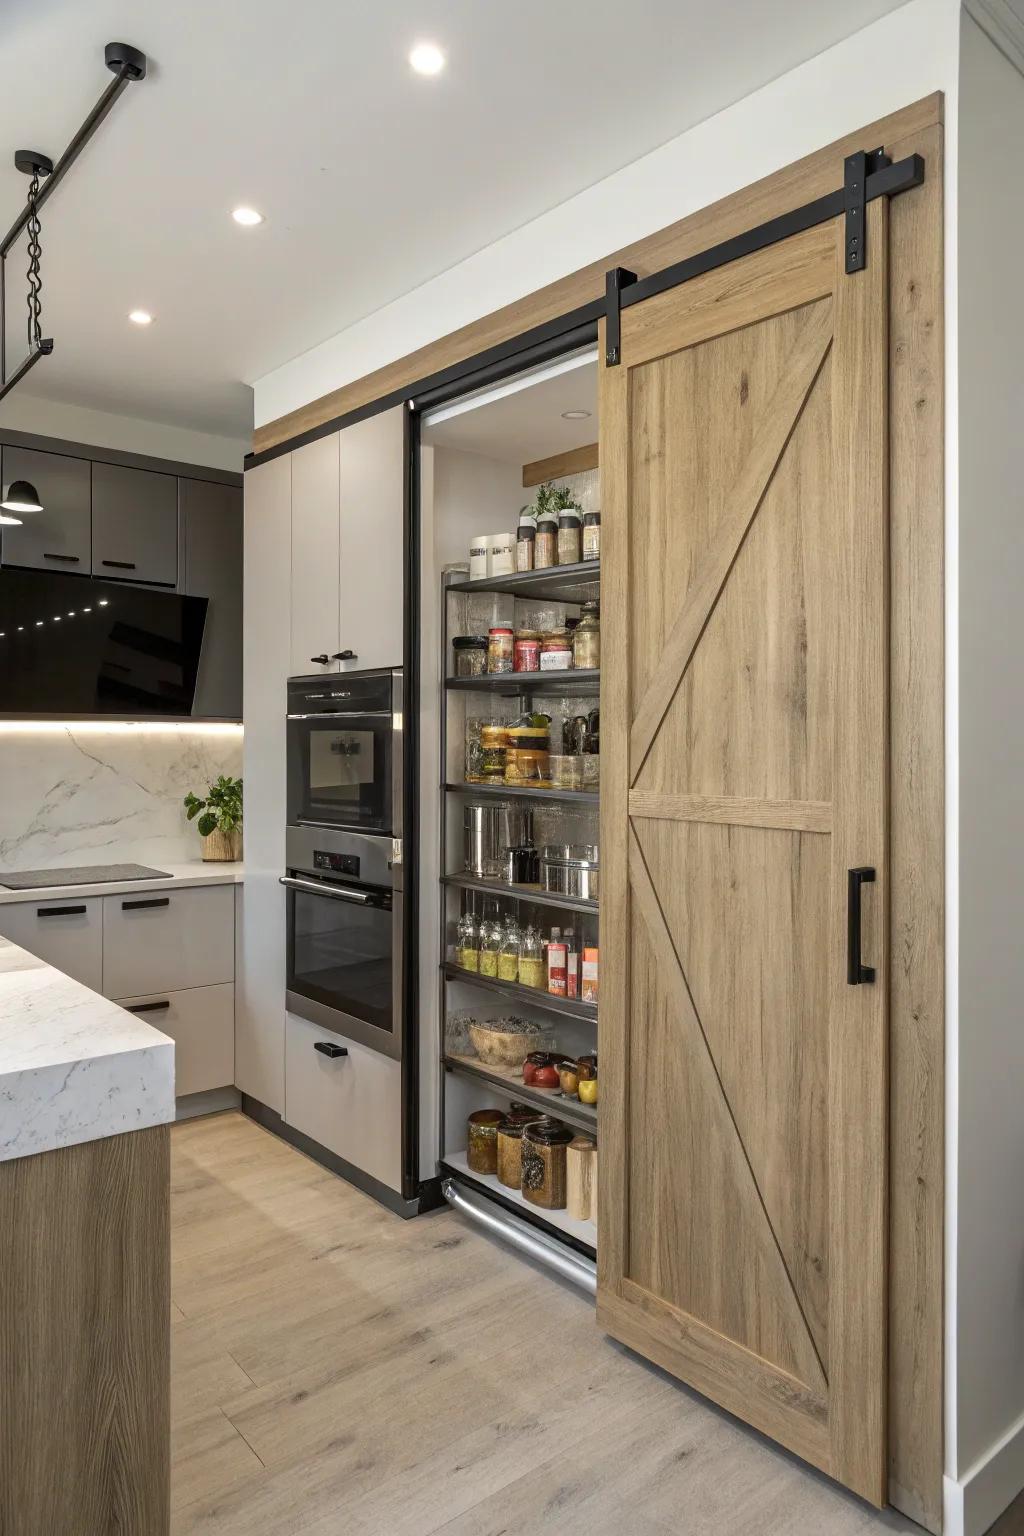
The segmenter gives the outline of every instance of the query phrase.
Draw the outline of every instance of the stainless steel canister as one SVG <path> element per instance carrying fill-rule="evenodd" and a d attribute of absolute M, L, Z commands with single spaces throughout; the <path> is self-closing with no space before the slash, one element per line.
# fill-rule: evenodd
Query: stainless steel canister
<path fill-rule="evenodd" d="M 597 845 L 562 844 L 545 846 L 541 852 L 541 884 L 545 891 L 585 900 L 597 900 L 599 895 L 599 850 Z"/>

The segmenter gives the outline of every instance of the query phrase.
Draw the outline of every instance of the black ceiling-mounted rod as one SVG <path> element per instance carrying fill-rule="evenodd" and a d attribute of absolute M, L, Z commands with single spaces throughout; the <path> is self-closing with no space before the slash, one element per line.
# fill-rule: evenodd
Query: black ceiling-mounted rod
<path fill-rule="evenodd" d="M 863 231 L 857 233 L 857 217 L 862 218 L 865 204 L 881 196 L 893 196 L 924 183 L 926 162 L 917 153 L 893 164 L 878 151 L 848 159 L 844 186 L 803 206 L 765 222 L 693 256 L 625 286 L 609 285 L 608 326 L 617 325 L 619 311 L 844 214 L 847 215 L 847 254 L 849 258 L 851 233 L 858 238 L 852 265 L 847 262 L 847 272 L 860 271 L 867 262 Z M 606 354 L 606 366 L 618 364 L 620 348 L 616 347 L 614 357 L 609 350 Z M 861 161 L 868 174 L 861 174 Z"/>
<path fill-rule="evenodd" d="M 8 378 L 6 366 L 6 259 L 12 247 L 35 213 L 39 212 L 78 157 L 127 85 L 146 76 L 148 59 L 141 51 L 126 43 L 112 42 L 105 46 L 105 65 L 115 76 L 56 162 L 37 152 L 20 150 L 15 153 L 15 163 L 18 169 L 32 176 L 46 178 L 34 199 L 30 197 L 0 243 L 0 401 L 17 384 L 42 356 L 48 355 L 53 349 L 52 338 L 43 338 Z"/>

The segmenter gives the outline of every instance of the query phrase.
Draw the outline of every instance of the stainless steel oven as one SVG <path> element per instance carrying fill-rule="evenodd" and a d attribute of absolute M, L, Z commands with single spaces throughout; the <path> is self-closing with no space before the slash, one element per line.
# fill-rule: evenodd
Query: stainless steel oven
<path fill-rule="evenodd" d="M 331 827 L 401 837 L 402 755 L 402 671 L 390 670 L 295 678 L 288 681 L 287 748 L 287 818 L 289 826 Z"/>
<path fill-rule="evenodd" d="M 298 1016 L 397 1059 L 403 1055 L 403 900 L 400 840 L 311 826 L 289 826 L 286 835 L 287 873 L 280 879 L 287 892 L 287 1008 Z"/>

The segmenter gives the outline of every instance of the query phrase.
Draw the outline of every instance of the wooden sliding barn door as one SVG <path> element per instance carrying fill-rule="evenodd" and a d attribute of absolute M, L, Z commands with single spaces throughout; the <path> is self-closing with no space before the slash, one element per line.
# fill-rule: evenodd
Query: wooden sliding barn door
<path fill-rule="evenodd" d="M 599 1318 L 604 1329 L 872 1501 L 885 1496 L 887 1079 L 886 1023 L 887 573 L 887 206 L 882 198 L 869 205 L 867 269 L 845 274 L 841 218 L 623 310 L 621 363 L 602 369 L 600 439 L 604 518 L 602 858 L 601 1136 Z M 848 871 L 871 867 L 876 881 L 863 886 L 863 964 L 875 968 L 875 982 L 848 983 Z"/>

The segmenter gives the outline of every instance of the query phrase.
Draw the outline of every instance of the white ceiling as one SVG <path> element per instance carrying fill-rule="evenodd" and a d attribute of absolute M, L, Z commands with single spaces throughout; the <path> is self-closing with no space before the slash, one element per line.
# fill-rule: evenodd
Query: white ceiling
<path fill-rule="evenodd" d="M 598 369 L 592 350 L 566 362 L 546 366 L 492 388 L 426 417 L 422 430 L 423 442 L 465 451 L 516 465 L 530 463 L 594 443 L 597 439 Z M 582 410 L 589 412 L 587 419 L 566 420 L 561 413 Z"/>
<path fill-rule="evenodd" d="M 28 186 L 11 161 L 19 146 L 58 155 L 110 78 L 101 62 L 105 42 L 121 38 L 148 52 L 151 76 L 127 91 L 43 214 L 44 333 L 55 337 L 55 354 L 39 363 L 24 387 L 29 393 L 217 433 L 244 435 L 252 422 L 248 383 L 897 6 L 896 0 L 615 0 L 194 0 L 0 0 L 4 68 L 0 107 L 0 230 L 12 222 Z M 405 61 L 410 45 L 421 37 L 447 49 L 449 68 L 436 80 L 415 77 Z M 24 247 L 8 263 L 10 349 L 22 346 Z M 241 230 L 227 216 L 238 202 L 250 202 L 268 216 L 257 230 Z M 142 331 L 124 318 L 132 307 L 150 308 L 157 321 Z"/>

